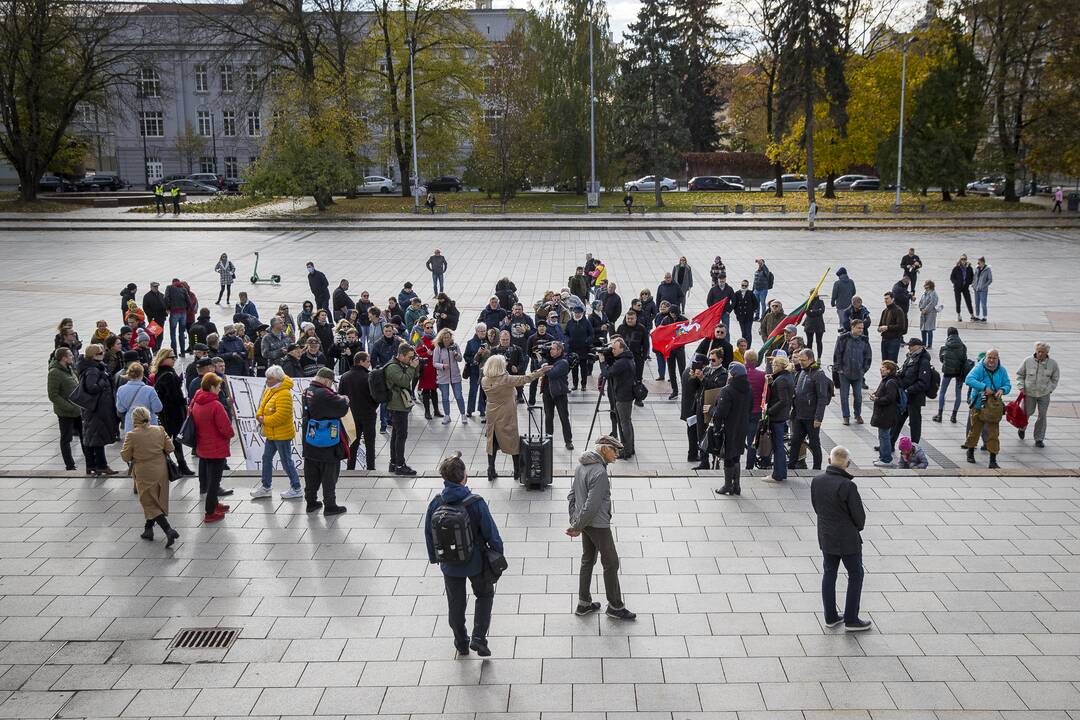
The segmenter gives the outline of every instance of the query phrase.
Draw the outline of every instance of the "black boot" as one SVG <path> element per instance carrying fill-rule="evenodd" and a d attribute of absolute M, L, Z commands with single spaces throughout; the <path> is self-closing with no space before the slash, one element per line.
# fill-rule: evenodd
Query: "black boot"
<path fill-rule="evenodd" d="M 736 472 L 733 483 L 733 495 L 737 496 L 741 495 L 741 480 L 739 476 L 738 472 Z M 738 467 L 737 466 L 735 471 L 738 471 Z"/>
<path fill-rule="evenodd" d="M 153 541 L 154 539 L 153 527 L 155 522 L 152 518 L 148 520 L 146 520 L 144 530 L 141 534 L 140 537 L 145 540 Z"/>
<path fill-rule="evenodd" d="M 951 423 L 956 424 L 957 422 L 957 414 L 955 411 L 951 414 L 950 421 Z"/>
<path fill-rule="evenodd" d="M 711 455 L 708 453 L 700 453 L 700 459 L 699 464 L 691 469 L 698 470 L 711 470 Z"/>
<path fill-rule="evenodd" d="M 166 547 L 168 548 L 173 546 L 175 540 L 179 538 L 179 533 L 170 526 L 165 515 L 160 515 L 156 520 L 157 524 L 161 527 L 167 539 Z"/>
<path fill-rule="evenodd" d="M 496 457 L 493 453 L 488 455 L 488 477 L 489 481 L 495 481 L 498 477 L 495 466 L 495 461 Z"/>
<path fill-rule="evenodd" d="M 518 480 L 522 480 L 521 467 L 521 458 L 520 454 L 512 455 L 513 469 L 513 474 L 514 478 Z"/>
<path fill-rule="evenodd" d="M 997 453 L 990 453 L 989 465 L 987 466 L 991 469 L 997 469 L 1000 467 L 996 461 Z"/>
<path fill-rule="evenodd" d="M 966 456 L 967 462 L 974 464 L 976 461 L 974 453 L 975 452 L 974 448 L 968 448 Z"/>

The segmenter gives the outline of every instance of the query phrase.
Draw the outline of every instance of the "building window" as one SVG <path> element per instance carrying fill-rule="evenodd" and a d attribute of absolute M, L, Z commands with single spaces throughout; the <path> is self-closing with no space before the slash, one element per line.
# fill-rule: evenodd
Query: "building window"
<path fill-rule="evenodd" d="M 138 82 L 138 96 L 142 98 L 159 98 L 161 95 L 160 77 L 158 72 L 155 68 L 149 67 L 142 67 L 140 71 Z"/>
<path fill-rule="evenodd" d="M 249 156 L 248 160 L 248 164 L 250 165 L 254 165 L 257 161 L 257 156 Z"/>
<path fill-rule="evenodd" d="M 209 156 L 202 156 L 199 158 L 200 172 L 203 173 L 215 173 L 214 158 Z"/>
<path fill-rule="evenodd" d="M 195 66 L 194 80 L 195 78 L 195 93 L 208 93 L 208 72 L 206 64 L 199 64 Z"/>
<path fill-rule="evenodd" d="M 224 161 L 225 177 L 231 179 L 239 177 L 239 167 L 237 157 L 233 156 L 225 156 Z"/>
<path fill-rule="evenodd" d="M 244 65 L 244 80 L 245 90 L 250 93 L 255 91 L 257 84 L 257 75 L 255 65 Z"/>
<path fill-rule="evenodd" d="M 90 125 L 95 123 L 95 107 L 89 103 L 80 103 L 76 106 L 79 122 L 85 125 Z"/>
<path fill-rule="evenodd" d="M 221 87 L 221 92 L 228 93 L 233 91 L 233 69 L 231 65 L 222 65 L 220 69 Z"/>
<path fill-rule="evenodd" d="M 236 136 L 236 117 L 234 111 L 223 111 L 223 135 L 229 137 Z"/>
<path fill-rule="evenodd" d="M 199 136 L 208 137 L 212 135 L 212 120 L 210 111 L 204 110 L 199 110 L 197 113 L 197 132 Z"/>
<path fill-rule="evenodd" d="M 163 112 L 159 111 L 146 111 L 139 112 L 140 128 L 140 135 L 144 137 L 164 137 L 164 123 Z"/>
<path fill-rule="evenodd" d="M 249 136 L 254 137 L 259 137 L 261 134 L 261 116 L 259 111 L 249 111 L 247 114 L 247 131 Z"/>
<path fill-rule="evenodd" d="M 159 180 L 163 177 L 163 164 L 160 159 L 161 158 L 151 156 L 146 159 L 146 170 L 147 176 L 150 182 L 155 182 Z"/>

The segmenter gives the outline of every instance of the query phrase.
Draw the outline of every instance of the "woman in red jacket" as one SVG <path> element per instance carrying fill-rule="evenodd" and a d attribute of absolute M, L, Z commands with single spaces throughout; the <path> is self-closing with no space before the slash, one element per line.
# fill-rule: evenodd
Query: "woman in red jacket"
<path fill-rule="evenodd" d="M 424 319 L 421 323 L 422 330 L 421 335 L 416 344 L 416 352 L 421 361 L 421 371 L 417 387 L 420 391 L 425 412 L 425 418 L 431 420 L 433 412 L 435 417 L 444 417 L 439 410 L 437 391 L 437 374 L 432 359 L 434 347 L 434 319 Z"/>
<path fill-rule="evenodd" d="M 202 379 L 200 389 L 194 396 L 191 411 L 195 427 L 196 441 L 195 450 L 199 457 L 199 476 L 205 480 L 206 493 L 204 522 L 208 523 L 222 520 L 229 507 L 218 502 L 218 494 L 225 463 L 230 454 L 230 440 L 234 434 L 228 415 L 219 398 L 222 379 L 214 373 L 207 373 Z"/>

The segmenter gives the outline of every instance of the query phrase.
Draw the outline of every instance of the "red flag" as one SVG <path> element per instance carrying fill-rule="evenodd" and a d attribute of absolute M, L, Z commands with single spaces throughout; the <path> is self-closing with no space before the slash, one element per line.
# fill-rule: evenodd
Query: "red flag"
<path fill-rule="evenodd" d="M 672 350 L 698 340 L 712 337 L 716 325 L 721 322 L 721 318 L 726 302 L 725 298 L 700 313 L 692 319 L 681 323 L 673 323 L 657 327 L 651 332 L 652 348 L 659 353 L 666 359 Z"/>

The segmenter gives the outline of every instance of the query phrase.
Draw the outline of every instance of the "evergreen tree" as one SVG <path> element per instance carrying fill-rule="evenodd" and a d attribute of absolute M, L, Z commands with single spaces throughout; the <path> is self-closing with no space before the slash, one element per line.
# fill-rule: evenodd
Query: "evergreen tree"
<path fill-rule="evenodd" d="M 715 150 L 720 139 L 716 116 L 723 105 L 719 87 L 719 62 L 727 57 L 732 42 L 727 26 L 716 16 L 720 6 L 720 0 L 675 0 L 677 44 L 682 65 L 682 97 L 686 107 L 685 123 L 690 137 L 689 151 L 704 152 Z"/>

